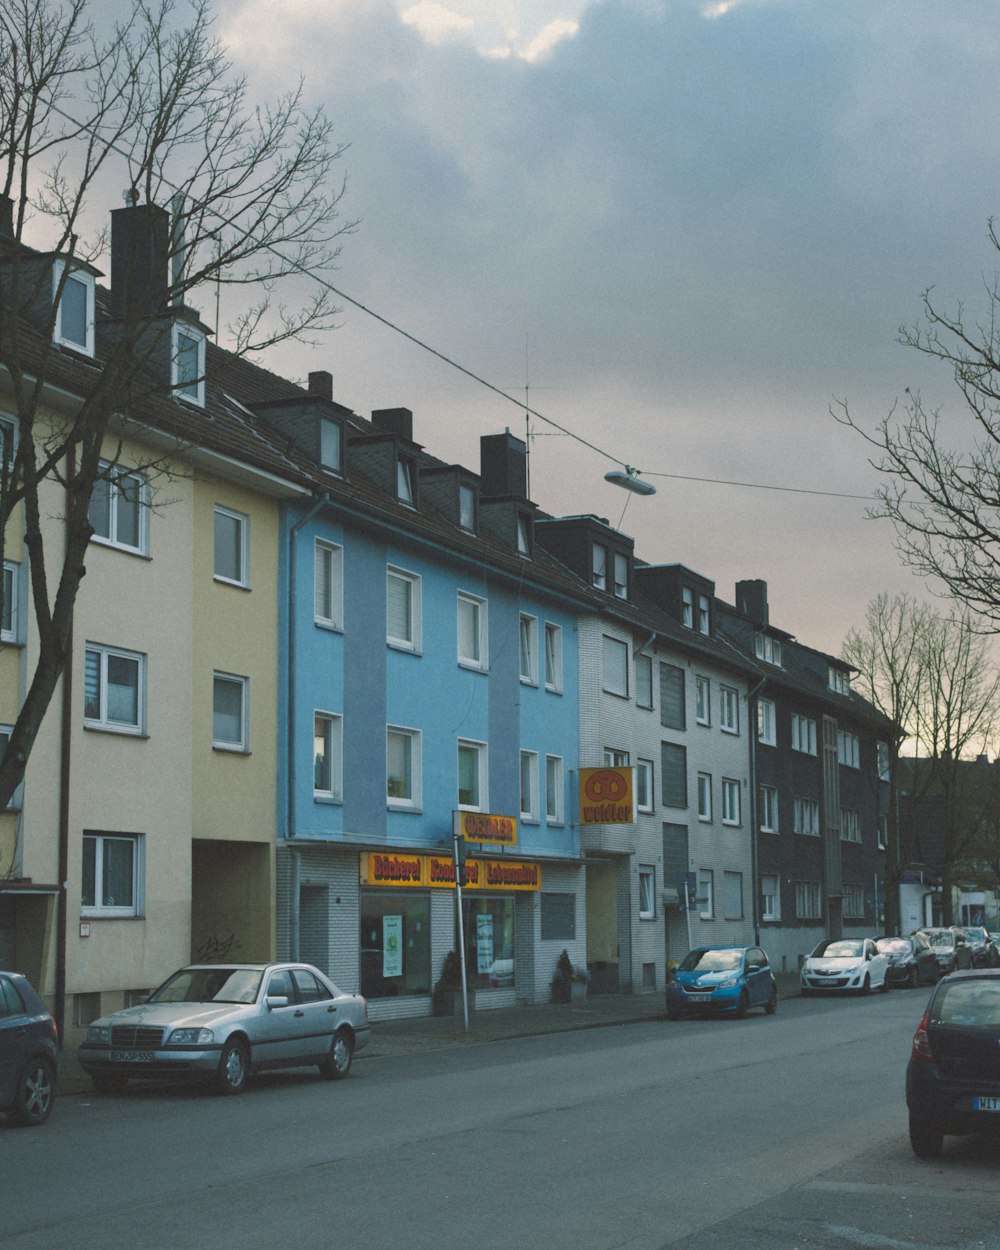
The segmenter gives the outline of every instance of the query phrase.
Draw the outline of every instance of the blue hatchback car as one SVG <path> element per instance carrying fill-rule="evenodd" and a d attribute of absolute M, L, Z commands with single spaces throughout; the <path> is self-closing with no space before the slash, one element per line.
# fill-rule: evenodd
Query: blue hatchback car
<path fill-rule="evenodd" d="M 743 1018 L 751 1008 L 762 1007 L 770 1015 L 777 1009 L 777 988 L 766 954 L 758 946 L 712 946 L 692 949 L 679 966 L 666 988 L 666 1010 L 669 1018 L 716 1013 L 731 1013 Z"/>

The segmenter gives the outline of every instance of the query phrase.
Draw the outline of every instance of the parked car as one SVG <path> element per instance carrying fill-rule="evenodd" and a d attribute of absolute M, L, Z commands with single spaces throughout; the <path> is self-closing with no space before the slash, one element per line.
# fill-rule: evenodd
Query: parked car
<path fill-rule="evenodd" d="M 58 1064 L 58 1034 L 55 1022 L 43 1001 L 24 975 L 3 970 L 0 974 L 0 1109 L 15 1123 L 26 1126 L 40 1125 L 48 1119 L 53 1107 Z"/>
<path fill-rule="evenodd" d="M 101 1092 L 121 1091 L 130 1077 L 150 1080 L 202 1078 L 224 1094 L 240 1094 L 252 1072 L 270 1068 L 316 1065 L 324 1076 L 337 1080 L 349 1074 L 354 1054 L 371 1040 L 366 998 L 341 991 L 317 969 L 303 963 L 271 963 L 186 966 L 171 976 L 141 1004 L 114 1012 L 91 1023 L 78 1052 L 79 1062 Z"/>
<path fill-rule="evenodd" d="M 909 1136 L 914 1153 L 926 1159 L 939 1155 L 945 1134 L 965 1134 L 980 1131 L 1000 1133 L 1000 969 L 957 972 L 940 981 L 914 1034 L 906 1076 L 906 1096 L 909 1113 Z"/>
<path fill-rule="evenodd" d="M 984 927 L 964 926 L 963 931 L 969 944 L 971 951 L 973 967 L 1000 967 L 1000 951 L 989 933 Z"/>
<path fill-rule="evenodd" d="M 918 931 L 921 935 L 925 937 L 932 948 L 938 961 L 939 971 L 942 976 L 957 970 L 972 968 L 972 953 L 963 930 L 957 926 L 924 928 Z"/>
<path fill-rule="evenodd" d="M 915 934 L 910 937 L 897 936 L 880 938 L 875 942 L 879 952 L 888 956 L 889 961 L 886 973 L 886 979 L 889 985 L 915 987 L 922 984 L 934 984 L 940 978 L 937 959 L 926 938 L 919 934 Z"/>
<path fill-rule="evenodd" d="M 824 991 L 850 991 L 866 994 L 872 989 L 887 990 L 888 955 L 880 952 L 873 939 L 846 938 L 842 939 L 827 939 L 820 942 L 804 962 L 800 974 L 801 991 L 804 996 Z"/>
<path fill-rule="evenodd" d="M 760 947 L 712 946 L 692 949 L 676 970 L 666 989 L 666 1012 L 670 1019 L 692 1014 L 733 1013 L 743 1018 L 752 1007 L 763 1007 L 768 1014 L 773 1014 L 777 1007 L 777 987 L 766 955 Z"/>

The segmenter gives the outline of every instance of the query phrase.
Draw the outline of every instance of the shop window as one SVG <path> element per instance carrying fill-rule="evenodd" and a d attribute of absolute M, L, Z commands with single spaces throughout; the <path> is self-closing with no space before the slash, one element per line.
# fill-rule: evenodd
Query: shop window
<path fill-rule="evenodd" d="M 431 989 L 430 960 L 430 900 L 428 894 L 405 891 L 362 891 L 360 905 L 360 993 L 370 999 L 430 994 Z"/>
<path fill-rule="evenodd" d="M 467 897 L 463 898 L 463 918 L 466 954 L 466 967 L 470 986 L 477 989 L 508 988 L 515 984 L 514 932 L 514 902 L 512 898 L 490 897 Z"/>

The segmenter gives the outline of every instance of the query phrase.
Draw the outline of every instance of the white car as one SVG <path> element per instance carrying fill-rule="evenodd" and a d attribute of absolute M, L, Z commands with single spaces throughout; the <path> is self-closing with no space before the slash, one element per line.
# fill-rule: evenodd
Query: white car
<path fill-rule="evenodd" d="M 823 940 L 805 960 L 800 973 L 801 991 L 804 996 L 823 991 L 855 992 L 865 994 L 874 988 L 884 992 L 888 987 L 886 977 L 889 960 L 887 955 L 880 953 L 873 939 L 844 938 Z"/>

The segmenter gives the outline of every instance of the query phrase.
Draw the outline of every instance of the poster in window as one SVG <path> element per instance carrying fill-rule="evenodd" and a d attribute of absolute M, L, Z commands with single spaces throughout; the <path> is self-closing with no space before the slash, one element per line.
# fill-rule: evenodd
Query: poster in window
<path fill-rule="evenodd" d="M 481 974 L 488 974 L 493 962 L 493 918 L 491 914 L 478 914 L 476 918 L 477 922 L 477 972 Z"/>
<path fill-rule="evenodd" d="M 383 919 L 383 977 L 395 977 L 403 975 L 402 915 L 385 915 Z"/>

